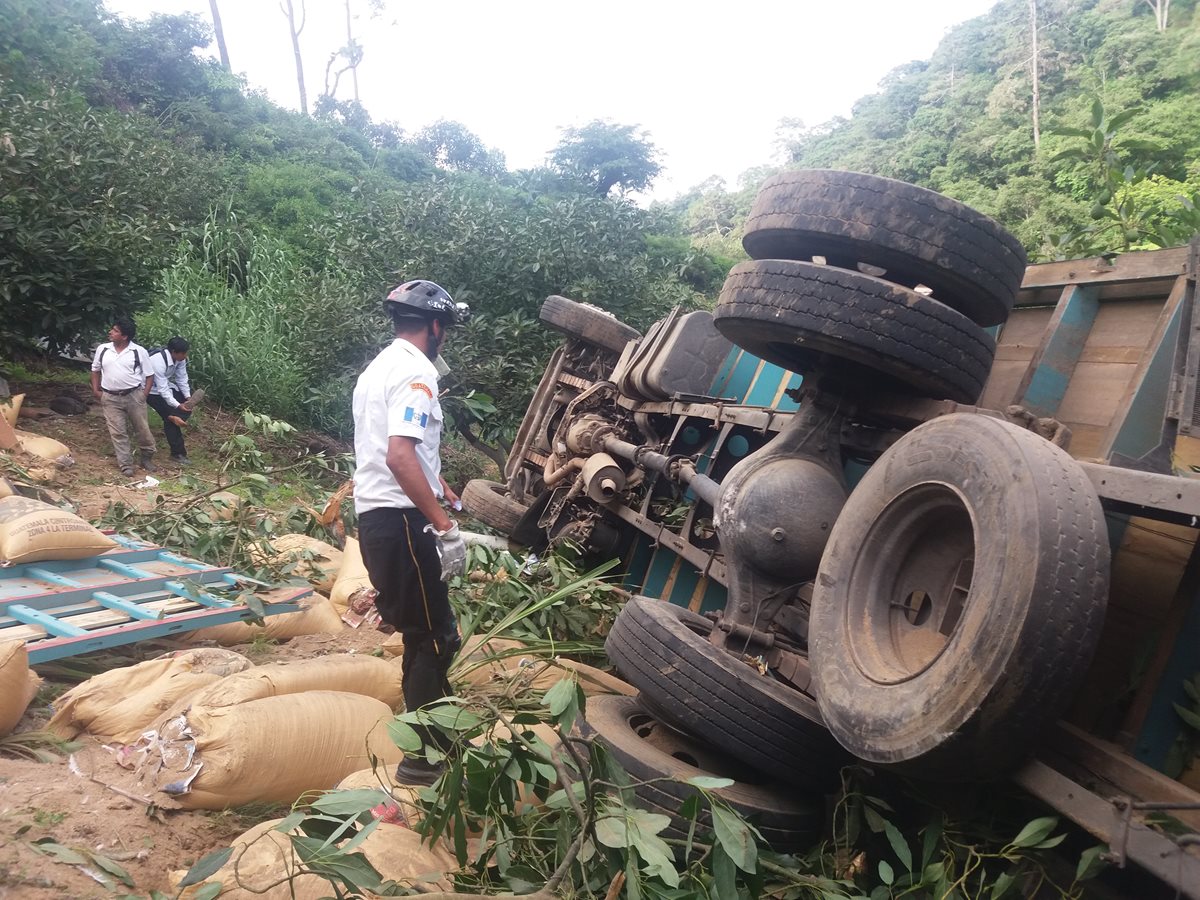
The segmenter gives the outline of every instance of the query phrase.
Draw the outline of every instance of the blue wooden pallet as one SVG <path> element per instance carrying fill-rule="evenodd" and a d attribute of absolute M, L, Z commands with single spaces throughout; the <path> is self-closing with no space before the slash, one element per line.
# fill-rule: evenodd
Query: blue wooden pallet
<path fill-rule="evenodd" d="M 234 602 L 209 590 L 254 587 L 268 615 L 298 611 L 298 600 L 313 593 L 309 587 L 289 585 L 274 588 L 222 567 L 183 557 L 155 545 L 112 534 L 119 547 L 105 553 L 77 560 L 36 562 L 0 569 L 0 642 L 12 639 L 24 640 L 33 664 L 249 618 L 255 613 L 243 603 Z"/>

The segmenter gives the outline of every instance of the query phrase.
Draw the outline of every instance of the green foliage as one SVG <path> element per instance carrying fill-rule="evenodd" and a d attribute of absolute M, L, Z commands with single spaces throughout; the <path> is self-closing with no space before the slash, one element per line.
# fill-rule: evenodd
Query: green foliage
<path fill-rule="evenodd" d="M 577 179 L 601 197 L 606 197 L 614 189 L 621 194 L 647 189 L 661 171 L 657 149 L 647 135 L 637 125 L 620 125 L 602 120 L 595 120 L 582 126 L 563 129 L 559 144 L 552 150 L 549 157 L 552 168 L 570 178 Z"/>
<path fill-rule="evenodd" d="M 157 136 L 151 124 L 141 118 L 88 108 L 77 95 L 64 90 L 39 99 L 15 93 L 9 83 L 0 79 L 0 338 L 22 344 L 42 337 L 57 348 L 110 325 L 114 317 L 142 306 L 181 229 L 197 212 L 198 197 L 213 189 L 213 182 L 197 163 Z"/>
<path fill-rule="evenodd" d="M 414 148 L 428 156 L 440 169 L 489 176 L 498 176 L 506 171 L 504 155 L 499 151 L 485 146 L 481 139 L 460 123 L 442 119 L 424 128 L 417 134 L 412 142 Z"/>
<path fill-rule="evenodd" d="M 624 593 L 600 578 L 617 563 L 613 560 L 584 574 L 574 560 L 564 552 L 549 553 L 536 561 L 520 559 L 505 551 L 493 551 L 481 546 L 471 546 L 468 553 L 467 578 L 459 583 L 460 590 L 452 591 L 451 598 L 464 635 L 479 634 L 510 637 L 525 641 L 569 642 L 577 647 L 590 645 L 596 652 L 624 602 Z"/>

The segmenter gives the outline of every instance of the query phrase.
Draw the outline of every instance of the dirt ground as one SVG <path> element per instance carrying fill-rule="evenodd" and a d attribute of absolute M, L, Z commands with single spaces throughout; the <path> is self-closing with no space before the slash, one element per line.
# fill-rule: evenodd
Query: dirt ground
<path fill-rule="evenodd" d="M 53 900 L 109 897 L 123 892 L 146 898 L 152 889 L 169 890 L 168 872 L 187 868 L 209 851 L 227 846 L 230 840 L 256 823 L 282 814 L 277 807 L 243 808 L 218 812 L 167 811 L 150 808 L 71 771 L 66 758 L 52 764 L 0 757 L 0 900 Z M 50 486 L 78 504 L 83 517 L 96 518 L 110 502 L 120 500 L 143 508 L 152 505 L 157 494 L 171 488 L 181 470 L 170 462 L 156 413 L 149 416 L 159 444 L 160 487 L 136 487 L 120 476 L 99 407 L 93 404 L 86 413 L 74 416 L 22 417 L 17 427 L 61 440 L 71 448 L 76 464 L 56 472 Z M 285 643 L 244 645 L 232 648 L 249 656 L 256 664 L 346 652 L 370 653 L 382 644 L 386 636 L 372 629 L 346 629 L 343 633 L 301 636 Z M 219 446 L 233 429 L 238 418 L 206 405 L 187 435 L 189 454 L 199 475 L 214 475 Z M 33 849 L 33 843 L 43 839 L 102 855 L 124 867 L 135 886 L 100 884 L 101 873 L 93 867 L 58 861 Z M 50 718 L 52 700 L 66 685 L 49 679 L 16 730 L 37 730 Z M 26 407 L 46 407 L 65 387 L 59 383 L 13 384 L 13 393 L 26 392 Z M 189 645 L 182 642 L 160 641 L 123 651 L 125 664 Z M 88 390 L 77 388 L 71 391 L 82 398 Z M 87 752 L 108 752 L 92 747 Z"/>

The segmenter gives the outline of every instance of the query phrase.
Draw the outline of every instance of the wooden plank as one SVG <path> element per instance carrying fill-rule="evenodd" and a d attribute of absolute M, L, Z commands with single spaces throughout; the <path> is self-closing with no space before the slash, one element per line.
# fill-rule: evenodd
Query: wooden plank
<path fill-rule="evenodd" d="M 1042 336 L 1018 387 L 1015 402 L 1037 415 L 1054 416 L 1062 402 L 1080 356 L 1091 335 L 1093 324 L 1097 322 L 1099 305 L 1095 289 L 1073 285 L 1065 289 L 1043 332 Z"/>
<path fill-rule="evenodd" d="M 1056 417 L 1074 428 L 1078 425 L 1088 425 L 1104 429 L 1110 425 L 1119 408 L 1120 401 L 1137 367 L 1128 364 L 1106 363 L 1078 363 L 1075 368 L 1073 376 L 1060 403 Z"/>
<path fill-rule="evenodd" d="M 1082 284 L 1157 279 L 1172 279 L 1187 272 L 1188 247 L 1132 252 L 1120 255 L 1107 264 L 1102 258 L 1056 262 L 1028 266 L 1022 284 L 1022 293 L 1031 289 Z M 1016 303 L 1021 304 L 1020 295 Z"/>
<path fill-rule="evenodd" d="M 1129 756 L 1116 745 L 1093 736 L 1067 723 L 1060 722 L 1050 731 L 1049 746 L 1065 758 L 1082 767 L 1120 794 L 1138 801 L 1158 803 L 1200 804 L 1200 794 Z M 1177 809 L 1169 813 L 1191 827 L 1200 830 L 1200 809 Z"/>
<path fill-rule="evenodd" d="M 1187 290 L 1187 280 L 1181 276 L 1176 282 L 1166 302 L 1160 309 L 1146 342 L 1147 350 L 1120 396 L 1117 409 L 1101 448 L 1102 455 L 1107 456 L 1116 451 L 1136 457 L 1158 445 L 1161 439 L 1177 340 L 1170 339 L 1172 334 L 1178 335 L 1181 304 Z"/>
<path fill-rule="evenodd" d="M 985 408 L 1002 410 L 1011 405 L 1028 365 L 1029 353 L 1021 360 L 998 360 L 993 364 L 978 405 Z"/>

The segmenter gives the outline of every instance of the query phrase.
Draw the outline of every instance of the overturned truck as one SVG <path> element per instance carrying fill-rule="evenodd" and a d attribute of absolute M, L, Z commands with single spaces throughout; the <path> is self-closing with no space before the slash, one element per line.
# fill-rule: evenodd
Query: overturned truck
<path fill-rule="evenodd" d="M 923 778 L 965 780 L 1006 776 L 1104 841 L 1117 865 L 1132 861 L 1192 897 L 1200 897 L 1200 766 L 1186 767 L 1188 683 L 1200 670 L 1200 396 L 1200 315 L 1195 308 L 1200 240 L 1189 247 L 1028 266 L 1019 243 L 991 220 L 939 194 L 875 176 L 818 170 L 779 174 L 765 184 L 746 223 L 744 246 L 752 259 L 731 270 L 714 312 L 672 313 L 641 335 L 601 310 L 551 296 L 541 318 L 567 338 L 550 360 L 504 470 L 505 483 L 471 482 L 463 500 L 477 517 L 535 548 L 562 541 L 623 560 L 623 579 L 635 595 L 613 626 L 605 647 L 618 670 L 641 691 L 638 703 L 603 711 L 601 736 L 641 768 L 662 753 L 635 740 L 648 718 L 669 724 L 673 737 L 726 755 L 786 785 L 796 803 L 768 802 L 770 826 L 784 844 L 814 827 L 811 798 L 835 783 L 838 768 L 854 758 Z M 1146 820 L 1164 811 L 1175 819 L 1172 836 Z"/>

